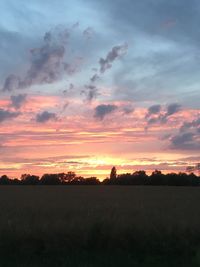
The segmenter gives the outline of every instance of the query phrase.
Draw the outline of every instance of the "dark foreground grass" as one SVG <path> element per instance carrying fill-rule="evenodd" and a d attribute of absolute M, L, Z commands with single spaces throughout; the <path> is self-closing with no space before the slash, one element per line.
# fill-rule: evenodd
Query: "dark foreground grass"
<path fill-rule="evenodd" d="M 10 187 L 0 187 L 0 266 L 24 266 L 28 267 L 57 266 L 75 267 L 118 266 L 200 266 L 200 189 L 185 187 L 130 187 L 78 186 L 62 187 L 46 186 L 29 187 L 22 186 Z"/>

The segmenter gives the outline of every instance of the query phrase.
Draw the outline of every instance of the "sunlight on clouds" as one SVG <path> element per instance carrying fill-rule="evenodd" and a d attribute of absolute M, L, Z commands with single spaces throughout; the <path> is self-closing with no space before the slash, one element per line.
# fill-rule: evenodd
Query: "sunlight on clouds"
<path fill-rule="evenodd" d="M 1 156 L 0 174 L 8 173 L 14 178 L 24 172 L 32 172 L 40 175 L 47 172 L 75 171 L 81 176 L 96 176 L 102 179 L 109 175 L 110 170 L 113 165 L 117 166 L 119 172 L 132 172 L 140 168 L 150 172 L 156 168 L 166 171 L 182 171 L 190 163 L 194 163 L 188 159 L 198 157 L 200 145 L 199 129 L 200 125 L 199 94 L 198 86 L 200 73 L 198 56 L 199 41 L 196 35 L 198 22 L 200 17 L 196 2 L 189 3 L 185 1 L 180 5 L 176 3 L 172 4 L 156 1 L 147 7 L 136 1 L 126 1 L 130 8 L 121 10 L 121 2 L 103 1 L 62 1 L 51 3 L 46 1 L 2 0 L 0 4 L 2 12 L 0 38 L 0 56 L 1 60 L 0 77 L 0 148 Z M 169 14 L 174 15 L 168 19 Z"/>

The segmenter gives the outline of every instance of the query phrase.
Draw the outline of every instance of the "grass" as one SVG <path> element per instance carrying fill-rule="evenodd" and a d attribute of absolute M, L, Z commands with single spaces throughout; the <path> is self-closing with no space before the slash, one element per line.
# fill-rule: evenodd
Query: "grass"
<path fill-rule="evenodd" d="M 50 186 L 0 186 L 0 267 L 17 266 L 35 267 L 46 266 L 89 267 L 102 266 L 106 267 L 121 266 L 200 266 L 200 211 L 199 207 L 200 199 L 200 188 L 178 187 L 108 186 L 72 186 L 68 187 Z"/>

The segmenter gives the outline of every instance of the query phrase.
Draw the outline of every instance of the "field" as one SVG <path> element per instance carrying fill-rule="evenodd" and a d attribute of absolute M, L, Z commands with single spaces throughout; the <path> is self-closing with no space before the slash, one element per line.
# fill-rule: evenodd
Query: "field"
<path fill-rule="evenodd" d="M 0 226 L 0 266 L 24 266 L 28 267 L 53 266 L 79 267 L 112 266 L 200 266 L 200 189 L 193 187 L 110 186 L 0 186 L 0 211 L 1 215 Z"/>

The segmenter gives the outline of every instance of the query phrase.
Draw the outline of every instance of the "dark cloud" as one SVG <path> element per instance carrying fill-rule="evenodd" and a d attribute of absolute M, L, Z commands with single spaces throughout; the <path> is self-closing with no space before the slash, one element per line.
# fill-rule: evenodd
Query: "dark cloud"
<path fill-rule="evenodd" d="M 12 106 L 16 108 L 17 109 L 18 109 L 25 103 L 27 99 L 27 95 L 25 94 L 20 94 L 15 96 L 13 96 L 15 95 L 11 96 L 10 100 L 11 98 L 11 102 Z"/>
<path fill-rule="evenodd" d="M 81 91 L 83 92 L 81 93 L 86 95 L 86 100 L 90 102 L 94 99 L 97 98 L 98 94 L 98 88 L 94 85 L 85 85 L 85 90 Z"/>
<path fill-rule="evenodd" d="M 148 108 L 148 113 L 151 114 L 156 114 L 160 112 L 161 110 L 161 105 L 154 105 Z"/>
<path fill-rule="evenodd" d="M 177 135 L 173 137 L 172 138 L 172 144 L 176 145 L 174 146 L 179 146 L 188 142 L 191 142 L 193 139 L 194 134 L 192 133 L 185 133 L 183 134 Z"/>
<path fill-rule="evenodd" d="M 49 111 L 44 111 L 44 112 L 37 114 L 36 119 L 36 121 L 40 123 L 44 123 L 51 120 L 55 120 L 53 121 L 57 120 L 57 117 L 55 113 L 47 112 Z"/>
<path fill-rule="evenodd" d="M 18 117 L 20 114 L 19 112 L 12 112 L 8 110 L 0 109 L 0 123 L 4 121 Z"/>
<path fill-rule="evenodd" d="M 139 31 L 144 32 L 148 34 L 160 36 L 179 42 L 183 43 L 184 42 L 192 43 L 196 45 L 200 45 L 199 44 L 198 26 L 200 23 L 200 19 L 199 12 L 200 4 L 198 0 L 189 0 L 191 1 L 183 0 L 166 1 L 164 0 L 145 0 L 141 1 L 125 0 L 123 2 L 123 7 L 121 0 L 116 0 L 115 2 L 104 0 L 100 1 L 102 2 L 97 1 L 95 2 L 97 6 L 96 8 L 101 9 L 102 5 L 107 14 L 110 18 L 110 22 L 113 28 L 114 26 L 120 33 L 124 34 L 125 31 L 137 29 Z"/>
<path fill-rule="evenodd" d="M 191 150 L 200 149 L 200 144 L 196 138 L 195 134 L 192 132 L 188 132 L 186 133 L 180 133 L 176 135 L 171 138 L 171 148 L 175 149 L 186 150 Z"/>
<path fill-rule="evenodd" d="M 148 112 L 146 116 L 146 117 L 150 117 L 152 114 L 156 114 L 160 113 L 162 107 L 160 106 L 162 105 L 152 105 L 154 106 L 150 106 L 148 109 Z"/>
<path fill-rule="evenodd" d="M 167 107 L 167 109 L 165 113 L 164 114 L 160 114 L 159 117 L 159 121 L 162 123 L 167 123 L 169 117 L 179 112 L 181 108 L 181 105 L 180 105 L 176 103 L 171 103 L 173 104 L 169 104 Z"/>
<path fill-rule="evenodd" d="M 178 112 L 179 110 L 180 112 L 181 106 L 182 105 L 175 103 L 173 103 L 167 106 L 167 111 L 165 115 L 167 117 L 172 115 Z"/>
<path fill-rule="evenodd" d="M 100 66 L 100 72 L 103 73 L 108 69 L 110 69 L 112 67 L 112 63 L 118 58 L 126 53 L 128 48 L 128 46 L 125 42 L 125 44 L 116 46 L 114 46 L 110 52 L 109 51 L 105 59 L 104 58 L 100 58 L 99 62 Z"/>
<path fill-rule="evenodd" d="M 57 28 L 51 32 L 45 33 L 43 40 L 43 46 L 36 48 L 30 50 L 30 66 L 23 79 L 14 74 L 9 75 L 4 82 L 3 91 L 12 91 L 16 89 L 22 89 L 33 85 L 38 84 L 52 83 L 58 80 L 62 75 L 66 68 L 72 72 L 72 66 L 70 70 L 70 64 L 64 62 L 65 58 L 66 46 L 69 36 L 69 31 L 66 29 L 59 29 Z M 74 72 L 74 65 L 73 70 Z"/>
<path fill-rule="evenodd" d="M 4 91 L 12 91 L 19 88 L 20 82 L 20 77 L 17 76 L 13 74 L 12 74 L 8 76 L 5 81 L 2 89 Z"/>
<path fill-rule="evenodd" d="M 182 131 L 185 131 L 191 128 L 197 128 L 197 131 L 199 131 L 199 128 L 197 127 L 200 127 L 200 117 L 190 122 L 184 122 L 184 123 L 181 128 Z"/>
<path fill-rule="evenodd" d="M 180 128 L 178 134 L 175 135 L 170 138 L 169 138 L 171 145 L 172 148 L 176 149 L 189 150 L 189 149 L 193 150 L 200 149 L 200 133 L 199 129 L 200 123 L 200 118 L 198 118 L 190 122 L 185 122 Z"/>
<path fill-rule="evenodd" d="M 95 82 L 100 78 L 99 75 L 95 74 L 91 77 L 90 81 L 94 83 Z"/>
<path fill-rule="evenodd" d="M 156 124 L 154 123 L 159 123 L 163 124 L 168 122 L 169 117 L 180 111 L 181 107 L 182 106 L 176 103 L 171 103 L 173 104 L 169 104 L 166 108 L 166 109 L 167 110 L 162 112 L 162 106 L 160 105 L 154 105 L 148 108 L 148 111 L 145 117 L 147 120 L 147 125 Z"/>
<path fill-rule="evenodd" d="M 29 70 L 24 81 L 24 87 L 34 84 L 52 83 L 60 78 L 61 69 L 62 65 L 62 62 L 64 58 L 65 50 L 64 46 L 60 45 L 55 46 L 50 44 L 51 43 L 47 43 L 46 45 L 41 48 L 32 50 L 31 53 L 32 60 L 30 69 Z"/>
<path fill-rule="evenodd" d="M 115 105 L 107 104 L 109 105 L 103 104 L 98 106 L 95 109 L 95 113 L 94 117 L 99 119 L 102 120 L 106 117 L 105 116 L 115 111 L 118 107 Z"/>

